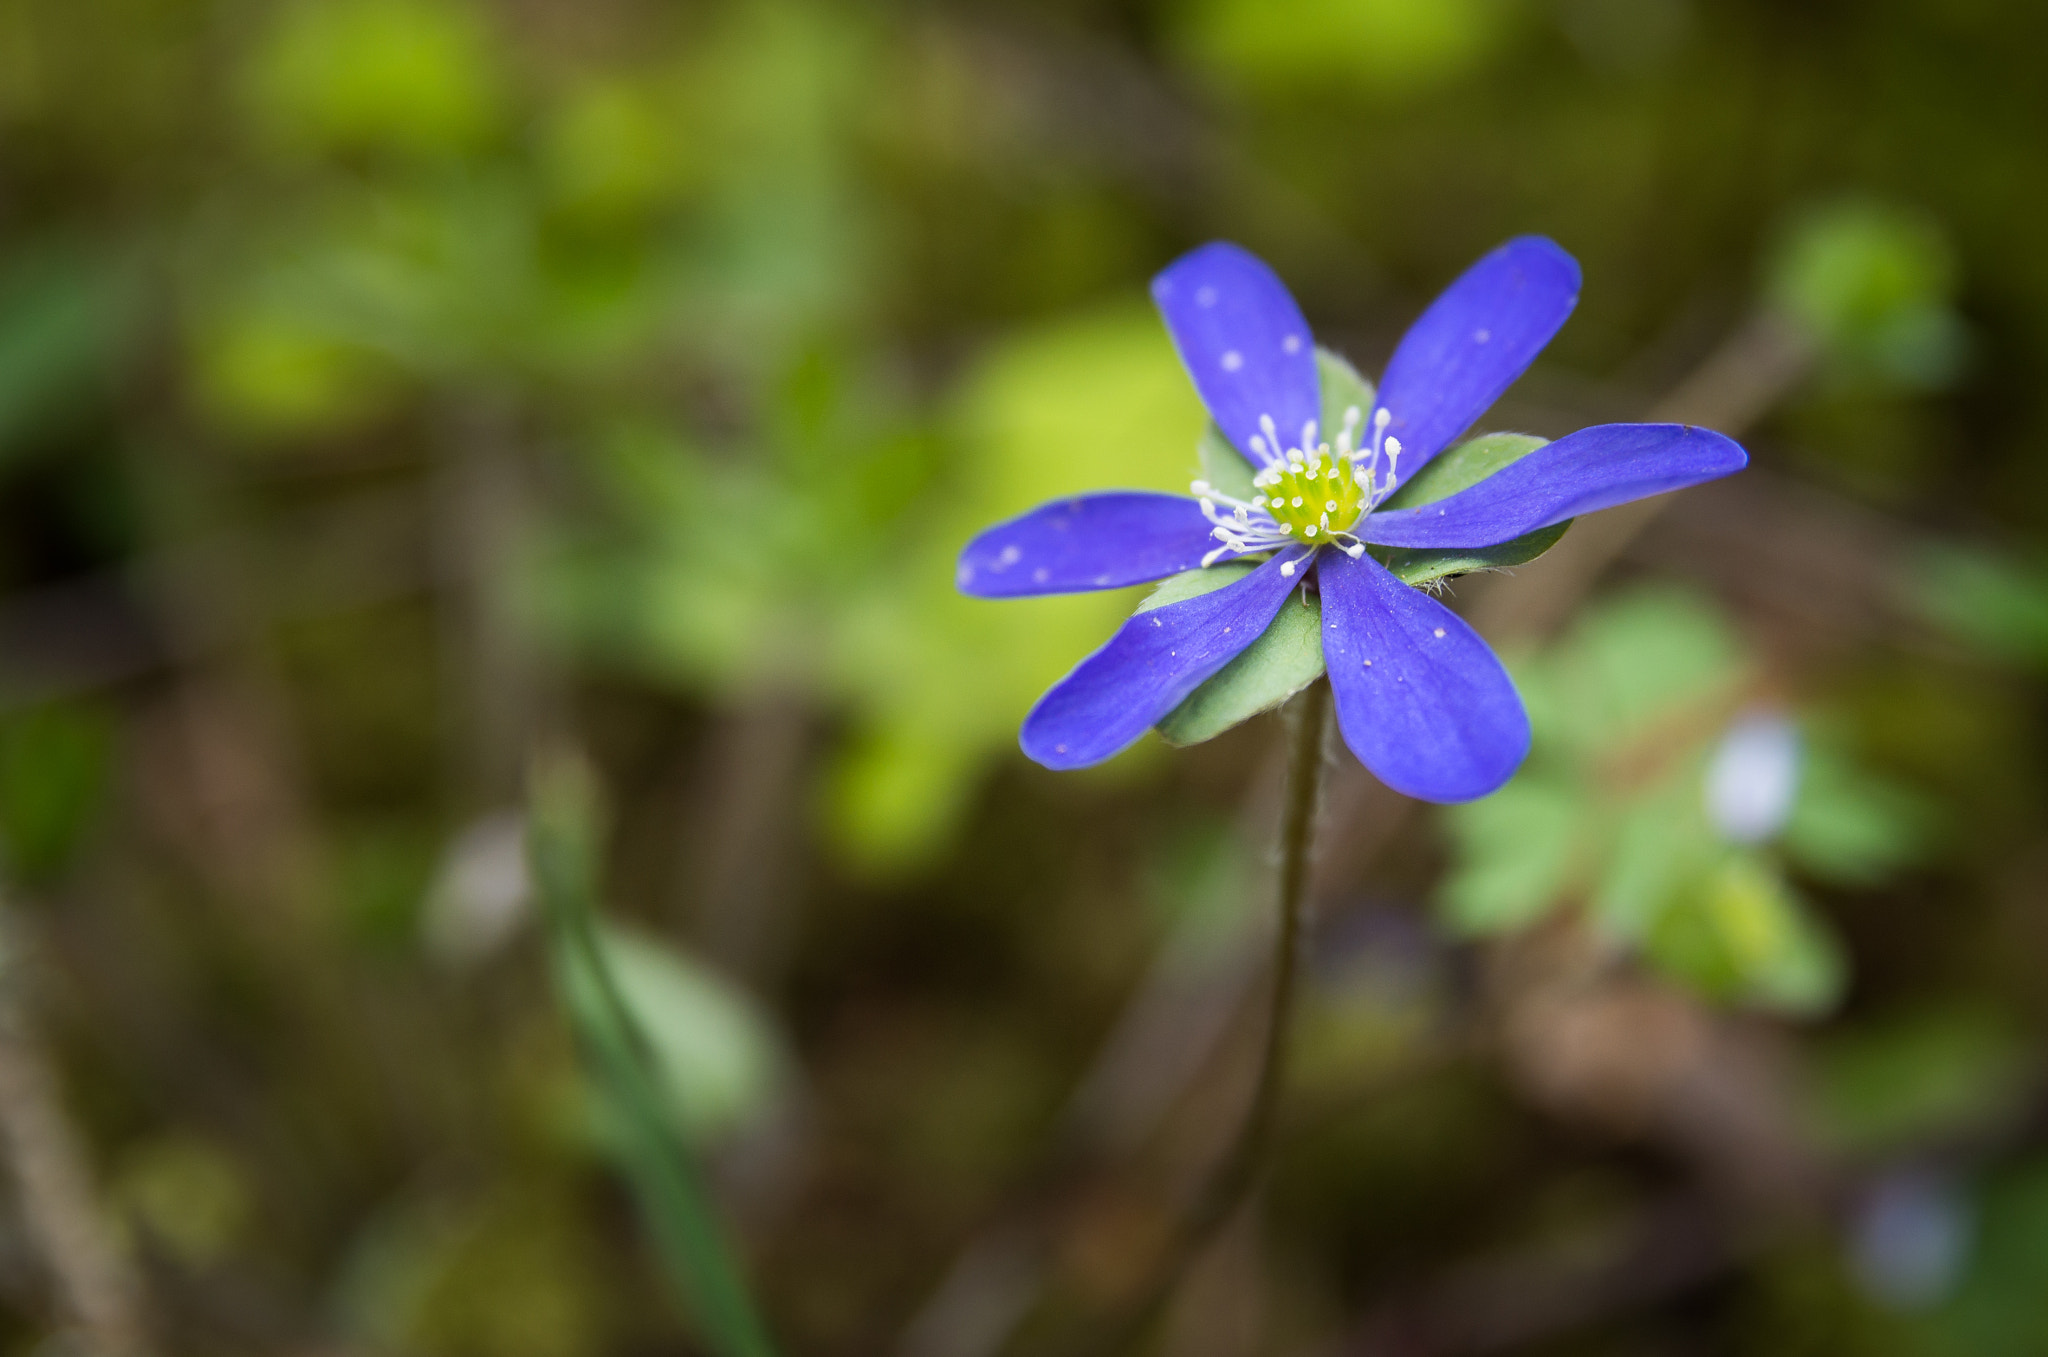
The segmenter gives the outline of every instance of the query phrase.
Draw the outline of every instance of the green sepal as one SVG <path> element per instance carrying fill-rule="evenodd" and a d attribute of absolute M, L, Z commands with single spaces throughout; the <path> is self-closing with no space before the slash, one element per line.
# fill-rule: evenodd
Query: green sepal
<path fill-rule="evenodd" d="M 1477 436 L 1438 455 L 1395 490 L 1382 509 L 1412 508 L 1435 502 L 1466 489 L 1543 446 L 1547 440 L 1524 434 L 1496 433 Z M 1417 585 L 1475 571 L 1525 564 L 1546 552 L 1563 536 L 1573 520 L 1566 521 L 1490 547 L 1423 549 L 1368 547 L 1370 553 L 1406 584 Z"/>
<path fill-rule="evenodd" d="M 1237 581 L 1255 570 L 1260 562 L 1255 560 L 1234 560 L 1209 567 L 1186 571 L 1163 580 L 1134 610 L 1134 616 L 1213 592 Z"/>
<path fill-rule="evenodd" d="M 1320 393 L 1321 439 L 1334 445 L 1349 408 L 1357 408 L 1360 413 L 1360 437 L 1371 417 L 1376 399 L 1376 388 L 1352 367 L 1346 359 L 1318 345 L 1316 353 Z"/>
<path fill-rule="evenodd" d="M 1548 551 L 1564 534 L 1572 520 L 1491 547 L 1472 549 L 1406 549 L 1367 547 L 1368 551 L 1404 583 L 1416 586 L 1477 571 L 1504 568 L 1528 563 Z"/>
<path fill-rule="evenodd" d="M 1254 469 L 1213 422 L 1205 428 L 1197 449 L 1203 478 L 1220 494 L 1247 503 L 1258 493 L 1253 484 Z"/>
<path fill-rule="evenodd" d="M 1154 729 L 1170 743 L 1183 746 L 1204 742 L 1261 713 L 1273 709 L 1323 674 L 1320 597 L 1298 589 L 1291 592 L 1267 630 L 1157 723 Z M 1231 562 L 1204 570 L 1190 571 L 1164 582 L 1140 608 L 1140 612 L 1210 592 L 1244 577 L 1258 567 L 1252 562 Z"/>

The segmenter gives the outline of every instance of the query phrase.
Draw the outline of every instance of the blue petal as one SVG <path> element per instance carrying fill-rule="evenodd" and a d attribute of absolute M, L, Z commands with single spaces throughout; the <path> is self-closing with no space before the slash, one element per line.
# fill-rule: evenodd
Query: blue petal
<path fill-rule="evenodd" d="M 1199 567 L 1205 555 L 1217 547 L 1212 527 L 1195 500 L 1180 496 L 1145 492 L 1109 492 L 1051 503 L 982 532 L 962 550 L 955 577 L 960 591 L 978 597 L 1011 597 L 1091 591 L 1153 581 Z"/>
<path fill-rule="evenodd" d="M 1492 546 L 1579 515 L 1726 476 L 1744 468 L 1748 456 L 1738 444 L 1714 431 L 1680 424 L 1616 424 L 1590 427 L 1545 445 L 1462 491 L 1425 506 L 1372 513 L 1353 530 L 1362 540 L 1379 545 L 1423 548 Z"/>
<path fill-rule="evenodd" d="M 1256 570 L 1222 589 L 1132 616 L 1113 637 L 1044 695 L 1023 723 L 1020 743 L 1026 755 L 1049 768 L 1065 770 L 1101 762 L 1127 747 L 1265 630 L 1290 592 L 1303 581 L 1299 567 L 1292 577 L 1282 574 L 1283 563 L 1306 555 L 1300 547 L 1278 553 Z"/>
<path fill-rule="evenodd" d="M 1324 656 L 1345 741 L 1370 771 L 1395 791 L 1433 802 L 1463 802 L 1487 795 L 1505 783 L 1527 754 L 1531 726 L 1513 684 L 1485 642 L 1460 619 L 1433 598 L 1404 584 L 1368 555 L 1355 561 L 1337 551 L 1324 551 L 1317 566 L 1322 598 Z"/>
<path fill-rule="evenodd" d="M 1530 236 L 1513 239 L 1479 261 L 1442 293 L 1404 336 L 1385 370 L 1377 405 L 1392 416 L 1387 431 L 1401 439 L 1403 471 L 1418 469 L 1476 421 L 1528 366 L 1570 315 L 1579 295 L 1581 276 L 1576 261 L 1548 238 Z"/>
<path fill-rule="evenodd" d="M 1319 419 L 1319 385 L 1311 332 L 1290 292 L 1268 266 L 1238 245 L 1215 241 L 1183 256 L 1154 278 L 1151 291 L 1187 370 L 1215 423 L 1255 466 L 1275 459 L 1284 449 L 1300 445 L 1304 424 Z M 1284 444 L 1263 457 L 1253 450 L 1252 437 L 1260 433 L 1262 416 L 1272 418 Z"/>

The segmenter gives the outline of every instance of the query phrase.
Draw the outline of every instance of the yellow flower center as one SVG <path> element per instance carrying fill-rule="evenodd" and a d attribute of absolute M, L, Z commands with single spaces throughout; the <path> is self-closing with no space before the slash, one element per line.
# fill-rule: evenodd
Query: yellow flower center
<path fill-rule="evenodd" d="M 1303 460 L 1297 456 L 1264 471 L 1254 480 L 1262 495 L 1252 501 L 1253 507 L 1264 507 L 1286 535 L 1305 543 L 1320 543 L 1355 526 L 1366 506 L 1366 490 L 1360 483 L 1348 458 L 1328 456 L 1318 452 Z"/>

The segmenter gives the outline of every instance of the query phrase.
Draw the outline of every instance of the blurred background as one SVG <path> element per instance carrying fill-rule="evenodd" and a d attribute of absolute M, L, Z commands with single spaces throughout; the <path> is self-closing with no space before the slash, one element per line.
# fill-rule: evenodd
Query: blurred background
<path fill-rule="evenodd" d="M 617 1136 L 556 999 L 522 853 L 525 764 L 537 746 L 584 749 L 603 787 L 605 944 L 779 1342 L 789 1353 L 969 1357 L 1068 1351 L 1127 1298 L 1244 1106 L 1257 1039 L 1281 725 L 1264 717 L 1187 751 L 1151 740 L 1098 771 L 1052 775 L 1015 751 L 1029 702 L 1111 631 L 1139 594 L 990 604 L 952 594 L 952 554 L 986 523 L 1087 487 L 1184 488 L 1204 417 L 1143 294 L 1151 272 L 1206 238 L 1235 238 L 1276 265 L 1327 344 L 1372 374 L 1435 291 L 1510 234 L 1549 233 L 1586 267 L 1577 316 L 1483 426 L 1542 434 L 1650 415 L 1714 424 L 1753 450 L 1744 476 L 1580 525 L 1539 564 L 1455 583 L 1449 598 L 1509 656 L 1537 725 L 1527 769 L 1498 797 L 1452 813 L 1404 802 L 1336 755 L 1295 1063 L 1271 1172 L 1190 1275 L 1155 1337 L 1173 1355 L 1696 1354 L 2031 1357 L 2048 1350 L 2048 382 L 2047 9 L 2018 0 L 901 0 L 0 0 L 0 1245 L 0 1341 L 8 1352 L 572 1357 L 704 1350 L 637 1218 Z"/>

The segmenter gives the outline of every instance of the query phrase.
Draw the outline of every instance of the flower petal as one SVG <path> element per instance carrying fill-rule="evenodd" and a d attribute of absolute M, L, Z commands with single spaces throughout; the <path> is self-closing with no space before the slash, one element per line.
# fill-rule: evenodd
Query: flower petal
<path fill-rule="evenodd" d="M 1506 782 L 1527 755 L 1530 725 L 1514 685 L 1487 645 L 1469 626 L 1434 599 L 1404 584 L 1368 555 L 1354 561 L 1340 552 L 1324 551 L 1317 566 L 1323 605 L 1323 648 L 1341 727 L 1348 746 L 1382 782 L 1399 792 L 1433 802 L 1463 802 L 1489 794 Z"/>
<path fill-rule="evenodd" d="M 1246 250 L 1227 242 L 1212 242 L 1181 257 L 1154 278 L 1151 291 L 1184 364 L 1214 421 L 1254 466 L 1276 459 L 1285 447 L 1299 446 L 1305 423 L 1319 419 L 1319 387 L 1312 334 L 1293 297 L 1270 268 Z M 1252 436 L 1260 433 L 1262 415 L 1273 419 L 1284 445 L 1263 458 L 1253 450 Z"/>
<path fill-rule="evenodd" d="M 1219 590 L 1132 616 L 1113 637 L 1044 695 L 1023 723 L 1020 743 L 1027 756 L 1052 769 L 1071 769 L 1103 761 L 1129 745 L 1265 631 L 1289 593 L 1303 578 L 1299 566 L 1291 576 L 1282 573 L 1285 562 L 1300 560 L 1306 553 L 1299 547 L 1280 552 L 1244 578 Z"/>
<path fill-rule="evenodd" d="M 1693 426 L 1674 424 L 1616 424 L 1590 427 L 1543 446 L 1467 488 L 1428 505 L 1372 513 L 1353 530 L 1362 540 L 1379 545 L 1426 548 L 1491 546 L 1586 513 L 1726 476 L 1747 465 L 1745 450 L 1722 434 Z"/>
<path fill-rule="evenodd" d="M 1522 373 L 1570 315 L 1579 295 L 1581 276 L 1576 260 L 1547 238 L 1528 236 L 1513 239 L 1480 260 L 1446 289 L 1406 333 L 1387 366 L 1379 392 L 1378 408 L 1390 413 L 1388 432 L 1401 439 L 1403 468 L 1418 469 L 1481 416 Z"/>
<path fill-rule="evenodd" d="M 1182 496 L 1145 492 L 1109 492 L 1056 501 L 983 531 L 962 550 L 955 575 L 960 592 L 979 597 L 1012 597 L 1092 591 L 1153 581 L 1199 567 L 1205 555 L 1219 545 L 1196 500 Z"/>

